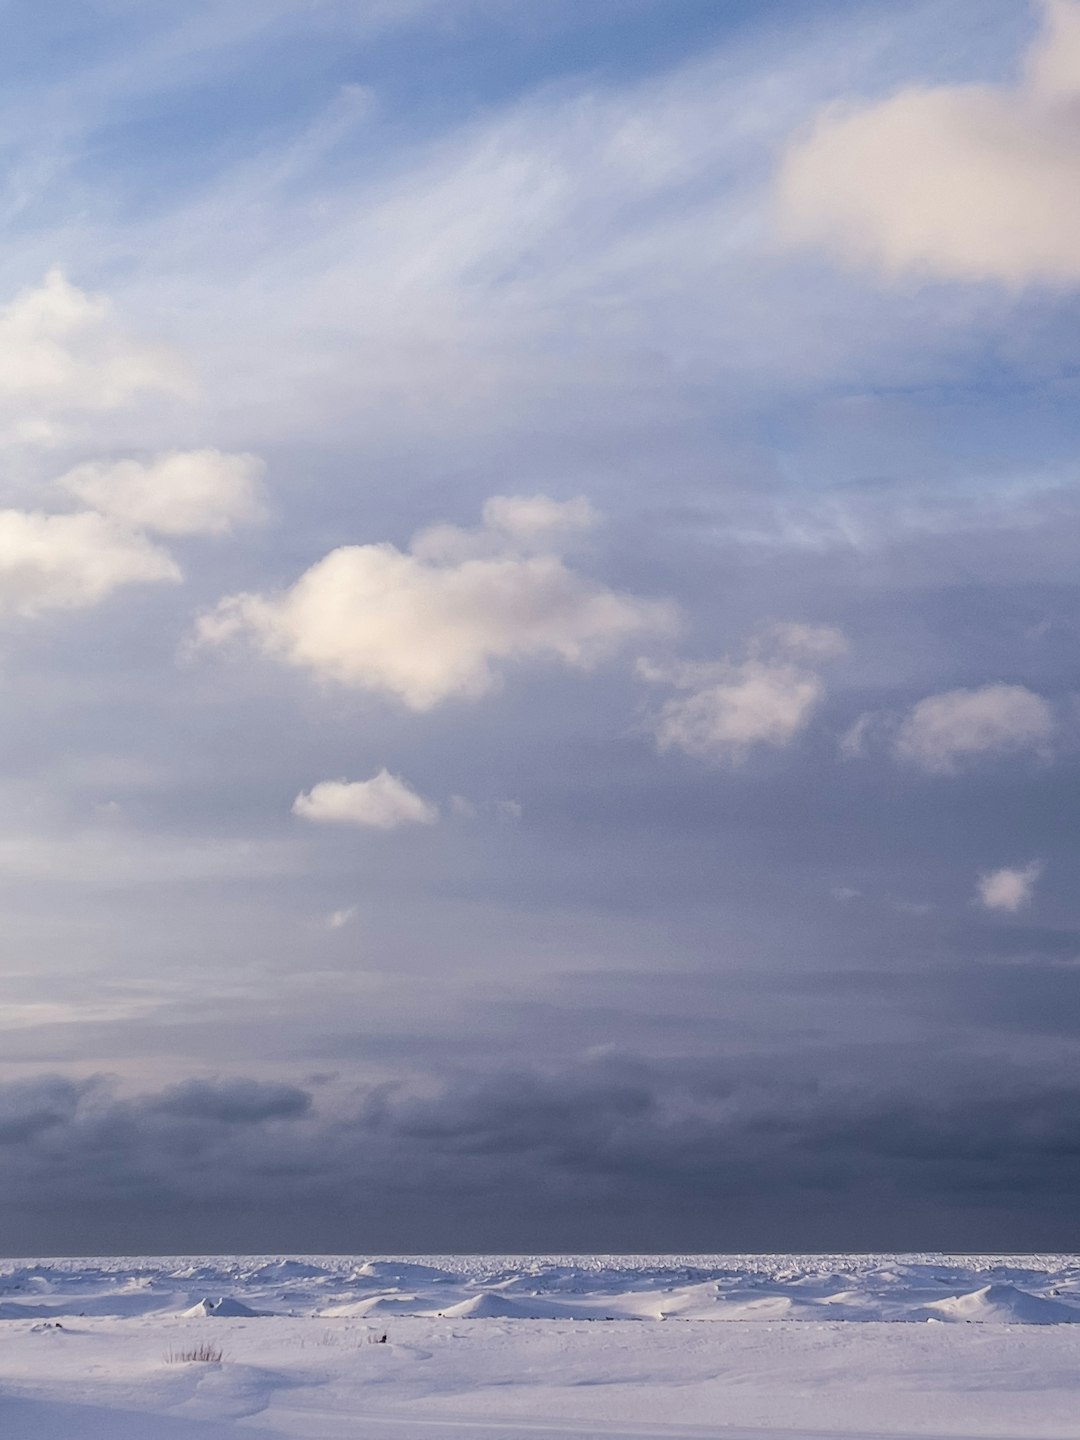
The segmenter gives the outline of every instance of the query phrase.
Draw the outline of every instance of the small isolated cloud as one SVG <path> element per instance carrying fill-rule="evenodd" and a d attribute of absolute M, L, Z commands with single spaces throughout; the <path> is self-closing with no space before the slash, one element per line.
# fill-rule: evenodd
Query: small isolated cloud
<path fill-rule="evenodd" d="M 356 905 L 333 910 L 326 916 L 326 927 L 332 930 L 338 930 L 344 928 L 351 923 L 358 913 Z"/>
<path fill-rule="evenodd" d="M 678 749 L 697 758 L 738 763 L 757 745 L 787 747 L 804 729 L 826 695 L 822 677 L 798 660 L 835 658 L 847 650 L 846 638 L 834 628 L 791 624 L 770 626 L 751 641 L 751 657 L 741 662 L 679 663 L 661 666 L 642 659 L 636 669 L 640 677 L 654 683 L 666 683 L 684 692 L 667 701 L 651 722 L 659 750 Z"/>
<path fill-rule="evenodd" d="M 177 582 L 183 577 L 171 555 L 145 537 L 93 511 L 57 515 L 4 509 L 0 514 L 0 613 L 32 617 L 48 609 L 74 609 L 95 605 L 119 587 L 134 583 Z"/>
<path fill-rule="evenodd" d="M 917 703 L 902 722 L 893 745 L 896 756 L 932 773 L 952 773 L 966 762 L 1025 751 L 1046 754 L 1055 731 L 1054 713 L 1046 700 L 1021 685 L 993 684 L 978 688 L 953 690 L 928 697 Z"/>
<path fill-rule="evenodd" d="M 1041 861 L 1033 861 L 1021 868 L 1003 868 L 980 875 L 977 884 L 977 901 L 986 909 L 1015 913 L 1031 902 L 1035 886 L 1043 868 Z"/>
<path fill-rule="evenodd" d="M 422 532 L 406 552 L 389 543 L 345 546 L 330 552 L 282 593 L 231 595 L 201 621 L 198 634 L 203 643 L 219 643 L 241 635 L 284 662 L 326 680 L 392 697 L 414 710 L 424 711 L 452 697 L 477 698 L 499 683 L 495 662 L 545 658 L 584 668 L 603 660 L 634 636 L 671 632 L 677 623 L 674 605 L 616 592 L 569 567 L 560 552 L 570 515 L 572 530 L 593 517 L 583 501 L 557 502 L 541 497 L 497 497 L 485 506 L 483 527 L 472 532 L 449 526 Z"/>
<path fill-rule="evenodd" d="M 384 767 L 370 780 L 357 782 L 325 781 L 317 784 L 308 792 L 298 795 L 292 807 L 293 813 L 301 818 L 318 823 L 345 824 L 385 830 L 391 830 L 407 824 L 434 824 L 439 816 L 438 808 L 413 791 L 400 777 L 392 775 Z"/>
<path fill-rule="evenodd" d="M 760 629 L 751 646 L 753 652 L 785 656 L 793 660 L 812 662 L 825 662 L 841 658 L 848 653 L 850 646 L 846 635 L 836 627 L 793 622 L 775 622 Z"/>
<path fill-rule="evenodd" d="M 90 507 L 131 528 L 176 536 L 227 533 L 235 524 L 253 522 L 261 517 L 260 477 L 265 466 L 251 454 L 228 454 L 211 448 L 194 451 L 165 453 L 145 462 L 131 459 L 85 463 L 75 467 L 60 478 L 59 485 Z"/>
<path fill-rule="evenodd" d="M 827 247 L 856 262 L 870 263 L 891 274 L 912 269 L 947 278 L 1000 280 L 1012 284 L 1037 281 L 1080 282 L 1080 10 L 1075 0 L 1043 0 L 1043 29 L 1028 55 L 1023 77 L 1018 86 L 964 85 L 906 88 L 882 102 L 830 106 L 788 151 L 777 182 L 782 228 L 793 241 Z"/>
<path fill-rule="evenodd" d="M 654 726 L 659 749 L 676 748 L 698 758 L 740 761 L 754 745 L 788 746 L 800 732 L 825 695 L 823 682 L 817 675 L 789 666 L 750 661 L 730 667 L 724 679 L 668 701 L 662 708 Z"/>
<path fill-rule="evenodd" d="M 114 321 L 108 299 L 86 293 L 70 283 L 60 269 L 51 270 L 40 285 L 25 290 L 0 310 L 0 409 L 18 411 L 12 432 L 19 439 L 46 440 L 53 437 L 52 416 L 71 412 L 111 410 L 125 404 L 141 392 L 184 393 L 190 385 L 176 357 L 162 347 L 147 344 L 124 334 Z"/>

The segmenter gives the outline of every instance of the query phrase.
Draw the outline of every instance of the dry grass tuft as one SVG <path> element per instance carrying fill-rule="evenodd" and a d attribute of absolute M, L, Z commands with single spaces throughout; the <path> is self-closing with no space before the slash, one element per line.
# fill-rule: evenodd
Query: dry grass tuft
<path fill-rule="evenodd" d="M 175 1364 L 194 1362 L 216 1364 L 222 1361 L 223 1353 L 220 1348 L 208 1342 L 202 1342 L 196 1347 L 180 1350 L 170 1350 L 165 1357 L 166 1363 Z"/>

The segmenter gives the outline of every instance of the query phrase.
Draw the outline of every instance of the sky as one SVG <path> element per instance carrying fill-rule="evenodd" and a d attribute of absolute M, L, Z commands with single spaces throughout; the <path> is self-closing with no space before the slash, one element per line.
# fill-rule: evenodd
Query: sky
<path fill-rule="evenodd" d="M 0 63 L 0 650 L 0 1246 L 10 1254 L 220 1251 L 1077 1249 L 1080 1172 L 1080 689 L 1080 2 L 1064 0 L 285 0 L 7 4 Z"/>

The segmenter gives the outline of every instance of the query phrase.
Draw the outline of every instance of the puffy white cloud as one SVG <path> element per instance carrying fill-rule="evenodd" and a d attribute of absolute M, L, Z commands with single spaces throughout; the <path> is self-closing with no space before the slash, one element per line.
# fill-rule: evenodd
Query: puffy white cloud
<path fill-rule="evenodd" d="M 147 536 L 148 529 L 168 534 L 221 533 L 238 520 L 256 518 L 259 463 L 253 456 L 204 451 L 167 453 L 145 463 L 129 460 L 81 464 L 62 477 L 59 486 L 88 507 L 67 513 L 5 509 L 0 512 L 0 613 L 34 616 L 45 610 L 93 606 L 123 585 L 178 581 L 183 577 L 174 557 Z M 148 391 L 183 393 L 188 381 L 173 354 L 131 338 L 115 323 L 107 299 L 82 292 L 54 268 L 40 286 L 27 289 L 0 310 L 0 435 L 31 442 L 57 438 L 56 422 L 76 412 L 111 410 Z"/>
<path fill-rule="evenodd" d="M 294 815 L 313 822 L 343 824 L 386 830 L 394 829 L 407 824 L 434 824 L 439 816 L 438 808 L 413 791 L 402 779 L 383 768 L 371 780 L 355 782 L 341 780 L 319 782 L 308 792 L 298 795 L 292 807 Z"/>
<path fill-rule="evenodd" d="M 1052 709 L 1046 700 L 1023 686 L 998 683 L 971 689 L 957 689 L 927 697 L 916 704 L 904 719 L 895 738 L 894 751 L 901 758 L 931 772 L 952 773 L 965 761 L 1025 751 L 1047 754 L 1056 727 Z"/>
<path fill-rule="evenodd" d="M 665 702 L 654 724 L 659 749 L 677 748 L 697 758 L 740 761 L 754 745 L 786 746 L 805 726 L 826 692 L 819 676 L 791 665 L 750 661 L 729 668 L 725 679 Z"/>
<path fill-rule="evenodd" d="M 1042 862 L 1034 861 L 1021 868 L 1003 868 L 981 875 L 977 883 L 977 899 L 982 906 L 988 909 L 1015 913 L 1031 901 L 1036 883 L 1042 871 Z"/>
<path fill-rule="evenodd" d="M 659 749 L 676 748 L 698 758 L 740 762 L 755 745 L 786 747 L 806 726 L 826 693 L 821 676 L 797 661 L 834 659 L 847 652 L 847 638 L 834 627 L 775 622 L 759 631 L 749 644 L 750 657 L 742 662 L 678 662 L 659 665 L 643 659 L 638 662 L 637 673 L 649 682 L 669 684 L 687 693 L 668 699 L 652 722 Z"/>
<path fill-rule="evenodd" d="M 224 534 L 235 524 L 254 521 L 261 515 L 259 479 L 265 466 L 251 454 L 229 454 L 213 449 L 164 453 L 146 462 L 130 459 L 79 464 L 60 478 L 59 485 L 90 506 L 128 526 L 170 535 Z"/>
<path fill-rule="evenodd" d="M 141 391 L 184 393 L 190 384 L 177 358 L 163 348 L 127 337 L 114 321 L 106 298 L 88 294 L 71 284 L 59 269 L 52 269 L 41 285 L 25 290 L 0 310 L 0 409 L 19 408 L 13 433 L 24 439 L 48 439 L 52 433 L 51 415 L 68 411 L 109 410 L 125 404 Z"/>
<path fill-rule="evenodd" d="M 179 582 L 183 575 L 171 553 L 147 538 L 146 529 L 172 534 L 221 533 L 238 520 L 256 518 L 258 501 L 257 478 L 261 465 L 253 456 L 200 451 L 164 455 L 146 464 L 135 461 L 88 463 L 70 470 L 59 482 L 63 488 L 95 508 L 59 514 L 11 509 L 0 510 L 0 612 L 31 617 L 50 609 L 91 607 L 122 586 L 135 583 Z"/>
<path fill-rule="evenodd" d="M 179 582 L 182 573 L 171 554 L 148 538 L 147 530 L 166 534 L 221 533 L 240 520 L 257 518 L 259 461 L 254 457 L 205 450 L 163 454 L 145 463 L 132 460 L 84 463 L 62 476 L 58 486 L 88 507 L 64 514 L 11 508 L 0 511 L 0 613 L 34 616 L 45 610 L 88 607 L 128 583 Z M 31 442 L 55 441 L 66 418 L 78 412 L 108 411 L 126 403 L 142 392 L 186 392 L 188 379 L 173 354 L 129 337 L 115 322 L 108 299 L 81 291 L 54 268 L 40 285 L 23 291 L 0 310 L 0 437 Z"/>
<path fill-rule="evenodd" d="M 95 512 L 51 514 L 10 510 L 0 511 L 0 612 L 33 616 L 44 610 L 80 608 L 96 604 L 119 587 L 133 583 L 178 582 L 182 573 L 169 553 L 142 536 Z"/>
<path fill-rule="evenodd" d="M 613 591 L 570 568 L 554 546 L 539 553 L 525 553 L 488 522 L 479 532 L 456 531 L 463 544 L 430 545 L 432 531 L 424 532 L 407 552 L 389 543 L 345 546 L 328 553 L 285 591 L 276 595 L 244 594 L 228 597 L 199 623 L 199 639 L 211 644 L 246 635 L 266 652 L 326 680 L 392 697 L 421 712 L 451 697 L 479 697 L 498 683 L 493 661 L 551 658 L 585 668 L 609 656 L 632 636 L 674 630 L 677 614 L 671 602 L 647 600 Z M 529 510 L 496 512 L 497 522 L 527 530 L 533 542 L 543 527 L 525 520 Z M 487 553 L 468 554 L 471 542 Z M 444 540 L 454 527 L 442 527 Z"/>
<path fill-rule="evenodd" d="M 882 102 L 830 106 L 819 115 L 811 131 L 790 146 L 777 182 L 782 227 L 792 240 L 833 248 L 847 258 L 893 272 L 915 269 L 934 275 L 964 279 L 994 278 L 1014 285 L 1035 281 L 1080 282 L 1080 5 L 1076 0 L 1043 0 L 1043 30 L 1028 55 L 1023 79 L 1017 86 L 963 85 L 907 88 Z"/>

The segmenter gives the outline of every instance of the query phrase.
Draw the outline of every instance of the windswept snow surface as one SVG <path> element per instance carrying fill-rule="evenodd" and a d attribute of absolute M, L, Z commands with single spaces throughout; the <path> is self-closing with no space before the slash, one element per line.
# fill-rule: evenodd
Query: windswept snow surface
<path fill-rule="evenodd" d="M 816 1440 L 820 1437 L 976 1437 L 980 1440 L 1077 1440 L 1080 1419 L 1080 1256 L 616 1256 L 236 1257 L 0 1261 L 0 1436 L 14 1440 L 148 1440 L 277 1437 L 470 1440 L 722 1437 L 728 1440 Z"/>

